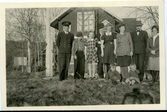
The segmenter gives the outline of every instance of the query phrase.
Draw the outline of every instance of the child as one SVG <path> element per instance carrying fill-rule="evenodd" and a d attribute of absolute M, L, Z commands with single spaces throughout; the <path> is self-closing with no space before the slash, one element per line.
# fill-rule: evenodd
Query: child
<path fill-rule="evenodd" d="M 117 70 L 116 71 L 116 66 L 114 64 L 110 64 L 110 69 L 106 75 L 105 78 L 106 80 L 110 79 L 112 82 L 112 84 L 117 85 L 115 84 L 120 84 L 120 81 L 121 77 Z"/>
<path fill-rule="evenodd" d="M 95 79 L 96 65 L 98 61 L 97 52 L 96 42 L 97 42 L 94 38 L 94 33 L 95 32 L 91 31 L 88 33 L 88 37 L 86 49 L 86 60 L 88 64 L 89 78 L 91 79 Z"/>
<path fill-rule="evenodd" d="M 85 65 L 85 52 L 84 54 L 85 48 L 85 40 L 84 40 L 82 32 L 77 32 L 76 37 L 78 38 L 74 40 L 72 48 L 72 54 L 74 58 L 74 79 L 82 79 L 80 78 L 84 79 Z"/>
<path fill-rule="evenodd" d="M 129 85 L 134 85 L 136 83 L 140 83 L 139 76 L 138 78 L 139 70 L 136 69 L 136 65 L 135 64 L 131 64 L 130 66 L 130 70 L 128 74 L 130 76 L 124 81 L 127 83 L 129 83 Z"/>

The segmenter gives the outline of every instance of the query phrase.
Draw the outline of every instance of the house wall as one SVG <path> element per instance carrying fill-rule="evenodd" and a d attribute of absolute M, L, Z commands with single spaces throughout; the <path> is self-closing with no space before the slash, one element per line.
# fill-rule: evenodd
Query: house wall
<path fill-rule="evenodd" d="M 82 11 L 82 9 L 75 9 L 66 16 L 58 23 L 59 25 L 58 24 L 59 28 L 58 27 L 59 31 L 62 31 L 63 29 L 62 22 L 65 21 L 70 21 L 72 25 L 71 26 L 71 32 L 74 33 L 74 36 L 77 32 L 77 11 Z M 98 33 L 98 26 L 96 26 L 98 22 L 99 23 L 100 23 L 104 21 L 105 20 L 109 21 L 110 23 L 114 25 L 113 31 L 115 31 L 115 19 L 107 13 L 101 9 L 98 9 L 96 13 L 96 15 L 95 19 L 97 23 L 94 24 L 96 24 L 95 27 L 97 31 L 96 33 Z M 71 59 L 71 60 L 69 68 L 69 73 L 72 74 L 74 73 L 74 61 L 72 56 Z M 95 11 L 94 10 L 94 9 L 85 8 L 84 10 L 88 11 L 89 10 Z M 87 64 L 86 62 L 85 71 L 86 72 L 88 72 Z"/>
<path fill-rule="evenodd" d="M 136 30 L 136 25 L 134 23 L 136 22 L 136 18 L 123 18 L 123 22 L 126 26 L 126 31 L 128 32 L 132 32 Z"/>
<path fill-rule="evenodd" d="M 113 24 L 114 28 L 113 27 L 113 31 L 115 31 L 115 19 L 104 11 L 100 9 L 98 11 L 98 22 L 100 23 L 104 21 L 105 20 L 106 20 L 112 24 Z"/>

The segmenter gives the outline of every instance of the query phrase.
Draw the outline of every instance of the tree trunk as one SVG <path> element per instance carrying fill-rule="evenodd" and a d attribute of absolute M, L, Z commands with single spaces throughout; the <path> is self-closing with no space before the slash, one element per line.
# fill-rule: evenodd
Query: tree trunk
<path fill-rule="evenodd" d="M 23 47 L 24 41 L 22 41 L 22 74 L 23 72 L 24 60 L 24 59 L 23 56 L 24 58 L 23 53 Z"/>
<path fill-rule="evenodd" d="M 30 45 L 30 41 L 29 39 L 27 44 L 28 48 L 28 61 L 27 72 L 30 73 L 31 73 L 31 52 Z"/>
<path fill-rule="evenodd" d="M 39 66 L 40 64 L 40 59 L 39 55 L 40 47 L 38 41 L 37 43 L 37 52 L 38 58 L 37 56 L 38 61 L 37 65 Z"/>
<path fill-rule="evenodd" d="M 50 13 L 48 7 L 46 10 L 46 44 L 47 42 L 46 51 L 46 58 L 45 56 L 46 62 L 45 60 L 46 64 L 45 62 L 46 70 L 46 76 L 53 76 L 53 51 L 52 53 L 53 49 L 53 41 L 50 37 Z"/>
<path fill-rule="evenodd" d="M 35 43 L 35 50 L 34 54 L 35 58 L 34 60 L 35 66 L 34 65 L 35 70 L 34 68 L 36 74 L 36 41 Z"/>

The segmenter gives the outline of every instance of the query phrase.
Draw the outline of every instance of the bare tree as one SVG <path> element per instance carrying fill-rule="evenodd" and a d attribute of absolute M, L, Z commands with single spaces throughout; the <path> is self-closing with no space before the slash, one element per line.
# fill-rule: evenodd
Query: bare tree
<path fill-rule="evenodd" d="M 158 7 L 152 6 L 146 6 L 142 7 L 127 7 L 133 9 L 135 10 L 133 10 L 127 15 L 130 16 L 133 14 L 136 14 L 136 18 L 142 20 L 143 20 L 143 25 L 144 23 L 148 25 L 148 29 L 150 29 L 150 28 L 153 24 L 158 25 L 159 25 L 159 16 Z"/>
<path fill-rule="evenodd" d="M 7 38 L 12 38 L 19 37 L 15 39 L 17 40 L 21 39 L 22 40 L 26 40 L 27 42 L 28 50 L 27 48 L 28 60 L 28 64 L 27 71 L 30 72 L 31 72 L 31 48 L 31 42 L 35 41 L 38 39 L 34 39 L 38 37 L 39 39 L 38 35 L 42 32 L 43 26 L 43 24 L 39 22 L 39 10 L 41 9 L 31 8 L 25 8 L 23 9 L 6 9 L 6 21 L 7 26 L 6 31 Z"/>

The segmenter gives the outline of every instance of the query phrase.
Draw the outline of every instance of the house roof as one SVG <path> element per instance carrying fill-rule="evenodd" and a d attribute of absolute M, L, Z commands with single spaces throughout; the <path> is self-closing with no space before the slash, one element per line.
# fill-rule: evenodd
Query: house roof
<path fill-rule="evenodd" d="M 123 18 L 123 22 L 126 26 L 126 31 L 131 32 L 131 31 L 135 31 L 136 29 L 136 24 L 135 26 L 136 20 L 136 18 Z"/>
<path fill-rule="evenodd" d="M 55 26 L 57 26 L 59 21 L 71 12 L 76 9 L 78 8 L 76 7 L 72 8 L 68 8 L 63 11 L 57 16 L 51 20 L 50 26 L 55 28 Z M 106 8 L 98 7 L 103 10 L 108 14 L 113 16 L 117 21 L 122 22 L 123 20 L 119 17 L 107 9 Z"/>

